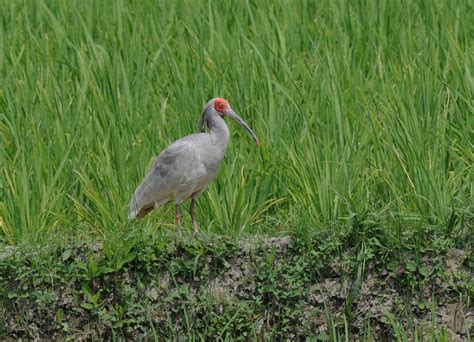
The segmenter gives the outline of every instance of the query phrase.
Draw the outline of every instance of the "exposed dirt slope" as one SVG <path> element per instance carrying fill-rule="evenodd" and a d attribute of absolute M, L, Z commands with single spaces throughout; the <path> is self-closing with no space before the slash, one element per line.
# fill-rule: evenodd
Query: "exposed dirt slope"
<path fill-rule="evenodd" d="M 472 258 L 465 250 L 451 248 L 438 254 L 428 253 L 418 257 L 395 255 L 366 246 L 344 250 L 342 245 L 326 246 L 308 245 L 301 241 L 283 237 L 246 240 L 235 243 L 223 238 L 214 238 L 208 241 L 157 242 L 133 245 L 128 251 L 112 252 L 97 245 L 35 251 L 7 249 L 0 256 L 1 307 L 0 336 L 7 339 L 30 338 L 56 339 L 68 336 L 75 339 L 152 336 L 159 338 L 195 335 L 205 338 L 231 337 L 272 339 L 276 337 L 295 339 L 302 336 L 326 338 L 349 331 L 352 337 L 390 338 L 398 334 L 398 328 L 406 335 L 430 333 L 434 329 L 452 340 L 465 340 L 473 331 L 472 285 L 473 274 L 467 262 Z"/>

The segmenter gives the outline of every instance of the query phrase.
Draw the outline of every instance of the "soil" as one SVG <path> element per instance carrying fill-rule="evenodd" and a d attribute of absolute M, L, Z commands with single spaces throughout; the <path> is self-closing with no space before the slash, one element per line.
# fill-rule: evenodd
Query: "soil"
<path fill-rule="evenodd" d="M 292 288 L 292 280 L 279 276 L 291 260 L 298 260 L 290 237 L 241 240 L 235 247 L 237 252 L 216 259 L 214 254 L 205 255 L 202 267 L 208 267 L 211 271 L 195 274 L 191 277 L 189 273 L 174 272 L 172 267 L 157 266 L 148 270 L 152 276 L 156 270 L 156 279 L 145 282 L 140 280 L 147 271 L 137 259 L 131 262 L 128 268 L 115 278 L 108 274 L 92 281 L 93 292 L 101 293 L 102 311 L 93 312 L 84 306 L 85 296 L 80 294 L 80 280 L 74 284 L 61 283 L 59 279 L 56 286 L 50 286 L 50 298 L 44 302 L 27 295 L 3 300 L 8 306 L 2 326 L 0 321 L 0 333 L 6 340 L 29 339 L 53 339 L 67 337 L 80 340 L 112 337 L 110 324 L 102 323 L 126 295 L 128 303 L 139 303 L 133 316 L 135 320 L 118 329 L 125 329 L 127 339 L 148 336 L 147 321 L 140 322 L 137 317 L 144 316 L 144 306 L 155 327 L 166 327 L 171 320 L 176 333 L 186 335 L 185 321 L 177 307 L 190 303 L 188 314 L 197 319 L 210 313 L 202 312 L 202 297 L 212 298 L 212 309 L 215 315 L 223 314 L 232 303 L 252 303 L 257 298 L 264 300 L 259 309 L 261 314 L 255 317 L 255 330 L 262 339 L 269 335 L 277 321 L 274 317 L 284 311 L 281 307 L 288 305 L 297 313 L 284 316 L 289 322 L 290 329 L 280 336 L 294 340 L 306 336 L 327 337 L 331 324 L 336 324 L 338 331 L 344 332 L 343 321 L 349 320 L 350 335 L 354 338 L 366 336 L 368 328 L 375 339 L 393 339 L 395 326 L 400 325 L 410 334 L 415 326 L 428 334 L 433 326 L 444 328 L 449 341 L 466 341 L 474 332 L 474 310 L 471 299 L 462 298 L 456 288 L 465 286 L 464 279 L 473 279 L 473 270 L 466 267 L 467 251 L 453 248 L 443 257 L 444 279 L 433 276 L 414 282 L 409 281 L 415 272 L 402 262 L 393 270 L 381 268 L 372 260 L 365 264 L 361 278 L 352 277 L 345 258 L 337 256 L 328 262 L 316 277 L 307 276 L 304 289 Z M 260 273 L 259 267 L 265 259 L 270 265 L 270 270 L 275 270 L 275 278 L 269 278 L 276 291 L 262 294 L 262 282 L 266 281 Z M 167 262 L 186 260 L 188 254 L 178 247 L 169 252 Z M 425 272 L 433 273 L 437 266 L 428 254 L 422 257 Z M 15 248 L 7 248 L 0 255 L 0 263 L 4 263 L 16 256 Z M 84 247 L 79 247 L 70 254 L 86 261 Z M 9 292 L 16 290 L 13 286 L 22 284 L 16 279 L 8 278 Z M 99 254 L 103 252 L 100 245 L 95 245 L 87 249 Z M 283 300 L 281 295 L 295 290 L 297 295 Z M 117 285 L 117 289 L 103 290 L 111 284 Z M 215 263 L 217 259 L 225 260 L 224 264 Z M 36 284 L 37 289 L 42 285 Z"/>

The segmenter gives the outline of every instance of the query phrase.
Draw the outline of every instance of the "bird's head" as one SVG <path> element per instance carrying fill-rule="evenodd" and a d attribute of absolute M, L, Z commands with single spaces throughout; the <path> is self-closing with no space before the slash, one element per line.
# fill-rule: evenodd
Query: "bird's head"
<path fill-rule="evenodd" d="M 222 117 L 231 115 L 232 110 L 228 101 L 222 98 L 216 98 L 214 99 L 213 100 L 213 106 L 215 111 Z"/>
<path fill-rule="evenodd" d="M 214 110 L 223 118 L 227 116 L 231 118 L 242 126 L 248 131 L 255 141 L 258 147 L 260 143 L 256 135 L 244 120 L 238 116 L 235 112 L 231 107 L 228 101 L 222 98 L 214 98 L 211 102 Z"/>
<path fill-rule="evenodd" d="M 214 109 L 219 115 L 223 117 L 227 115 L 230 115 L 231 110 L 229 102 L 226 100 L 219 97 L 213 99 L 213 103 Z"/>

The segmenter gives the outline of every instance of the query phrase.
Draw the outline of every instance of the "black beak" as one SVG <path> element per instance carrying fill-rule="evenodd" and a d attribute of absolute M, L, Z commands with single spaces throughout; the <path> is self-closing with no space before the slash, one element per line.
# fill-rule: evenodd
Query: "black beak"
<path fill-rule="evenodd" d="M 245 121 L 240 117 L 231 109 L 229 109 L 226 114 L 229 116 L 248 131 L 255 141 L 258 147 L 260 144 L 259 140 L 256 135 Z"/>

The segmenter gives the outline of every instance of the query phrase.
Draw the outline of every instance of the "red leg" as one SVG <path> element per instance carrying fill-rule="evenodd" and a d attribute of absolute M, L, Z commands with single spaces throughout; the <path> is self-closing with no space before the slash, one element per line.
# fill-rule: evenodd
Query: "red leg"
<path fill-rule="evenodd" d="M 194 236 L 197 237 L 199 233 L 199 228 L 196 220 L 195 209 L 196 204 L 196 200 L 197 199 L 193 198 L 192 199 L 189 211 L 192 219 L 192 222 L 194 230 Z"/>
<path fill-rule="evenodd" d="M 181 209 L 179 204 L 176 204 L 176 223 L 177 229 L 180 229 L 181 227 L 181 220 L 182 216 Z"/>

